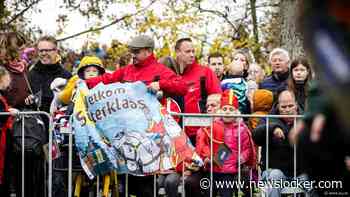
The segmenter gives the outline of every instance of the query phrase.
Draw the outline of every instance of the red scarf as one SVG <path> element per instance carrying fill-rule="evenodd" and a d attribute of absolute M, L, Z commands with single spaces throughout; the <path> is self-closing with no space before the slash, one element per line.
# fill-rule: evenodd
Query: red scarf
<path fill-rule="evenodd" d="M 6 155 L 6 143 L 7 133 L 9 129 L 10 129 L 12 125 L 13 118 L 14 117 L 10 116 L 5 123 L 1 129 L 0 138 L 0 185 L 3 184 L 4 178 L 4 171 Z M 4 97 L 0 96 L 0 102 L 4 104 L 5 113 L 9 111 L 9 107 Z"/>
<path fill-rule="evenodd" d="M 25 61 L 13 61 L 9 62 L 6 66 L 6 67 L 10 72 L 17 73 L 23 73 L 26 68 L 27 64 Z"/>

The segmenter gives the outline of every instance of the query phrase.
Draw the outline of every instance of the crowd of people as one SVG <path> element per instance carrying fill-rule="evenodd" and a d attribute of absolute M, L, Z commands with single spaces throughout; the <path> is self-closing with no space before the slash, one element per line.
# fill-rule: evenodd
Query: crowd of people
<path fill-rule="evenodd" d="M 87 53 L 75 61 L 79 62 L 74 73 L 66 71 L 64 59 L 60 56 L 56 39 L 50 36 L 44 36 L 38 39 L 34 47 L 25 48 L 25 40 L 15 33 L 0 33 L 0 86 L 1 94 L 0 101 L 1 111 L 10 112 L 12 116 L 0 116 L 1 131 L 0 140 L 0 196 L 10 196 L 14 191 L 19 197 L 21 193 L 21 156 L 13 150 L 11 131 L 11 126 L 18 111 L 43 111 L 53 114 L 62 106 L 70 106 L 74 104 L 75 83 L 80 80 L 84 80 L 90 89 L 100 83 L 130 82 L 143 81 L 152 91 L 162 92 L 160 102 L 167 106 L 166 98 L 171 98 L 175 104 L 171 107 L 171 111 L 187 113 L 201 113 L 233 115 L 245 114 L 260 115 L 302 115 L 315 100 L 310 92 L 316 76 L 307 58 L 302 57 L 291 60 L 287 50 L 280 48 L 273 49 L 269 54 L 268 61 L 273 72 L 269 74 L 260 66 L 251 62 L 249 54 L 240 50 L 233 51 L 232 57 L 225 57 L 219 53 L 208 54 L 207 65 L 200 65 L 195 57 L 195 50 L 191 38 L 181 38 L 175 44 L 175 57 L 156 57 L 154 51 L 155 47 L 153 38 L 145 35 L 137 36 L 128 43 L 129 53 L 122 58 L 124 63 L 113 72 L 106 70 L 105 61 L 97 53 Z M 260 173 L 262 180 L 292 180 L 294 176 L 293 140 L 289 140 L 289 136 L 293 136 L 294 118 L 255 118 L 219 117 L 214 119 L 212 140 L 210 133 L 210 128 L 185 126 L 185 132 L 205 164 L 202 168 L 175 166 L 172 173 L 158 175 L 157 183 L 158 189 L 164 189 L 168 197 L 179 196 L 178 189 L 182 181 L 182 174 L 185 174 L 184 189 L 186 196 L 208 196 L 208 190 L 203 190 L 199 184 L 200 179 L 209 176 L 211 166 L 211 140 L 213 144 L 213 180 L 237 180 L 240 168 L 243 180 L 257 181 Z M 45 161 L 44 154 L 25 153 L 25 196 L 45 196 Z M 153 176 L 129 176 L 129 191 L 138 197 L 153 196 Z M 345 182 L 350 173 L 348 152 L 344 151 L 340 156 L 343 160 L 336 160 L 339 174 L 330 173 L 324 178 L 335 178 Z M 65 180 L 60 173 L 54 173 L 53 196 L 66 196 Z M 213 196 L 232 197 L 238 190 L 233 188 L 213 188 Z M 309 169 L 303 159 L 298 159 L 297 176 L 309 174 Z M 282 188 L 270 188 L 265 191 L 269 196 L 281 196 Z M 251 196 L 250 188 L 242 190 L 244 196 Z M 41 117 L 48 131 L 49 119 Z M 224 152 L 228 153 L 229 157 L 221 158 L 218 154 Z M 230 64 L 224 65 L 225 58 L 230 59 Z M 267 130 L 270 139 L 266 145 L 266 134 Z M 269 155 L 264 154 L 267 146 L 269 147 Z M 237 145 L 241 145 L 239 155 Z M 180 125 L 183 120 L 177 119 Z M 330 151 L 328 159 L 332 159 Z M 311 175 L 308 180 L 314 180 Z"/>

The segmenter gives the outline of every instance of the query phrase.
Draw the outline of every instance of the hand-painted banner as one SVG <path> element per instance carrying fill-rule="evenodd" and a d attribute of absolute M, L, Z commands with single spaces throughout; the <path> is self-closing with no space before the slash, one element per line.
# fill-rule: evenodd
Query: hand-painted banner
<path fill-rule="evenodd" d="M 72 125 L 75 133 L 75 142 L 80 158 L 82 166 L 89 177 L 92 178 L 97 175 L 101 175 L 115 169 L 118 173 L 126 173 L 138 175 L 145 175 L 153 173 L 163 172 L 173 168 L 184 160 L 188 161 L 192 161 L 191 165 L 201 166 L 202 162 L 198 155 L 194 152 L 194 149 L 189 140 L 175 120 L 167 113 L 165 108 L 161 106 L 155 96 L 147 91 L 147 87 L 142 82 L 128 83 L 116 83 L 107 85 L 101 84 L 90 90 L 89 90 L 84 82 L 79 82 L 77 88 L 77 93 L 72 121 Z"/>

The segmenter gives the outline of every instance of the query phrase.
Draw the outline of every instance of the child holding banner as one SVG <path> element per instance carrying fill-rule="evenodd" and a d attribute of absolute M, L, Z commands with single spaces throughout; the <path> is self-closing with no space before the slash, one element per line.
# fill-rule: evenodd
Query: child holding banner
<path fill-rule="evenodd" d="M 55 95 L 50 108 L 50 112 L 53 116 L 53 120 L 58 122 L 60 126 L 56 126 L 54 130 L 55 140 L 56 144 L 63 144 L 68 142 L 61 133 L 64 128 L 68 128 L 68 116 L 72 113 L 74 102 L 72 102 L 74 95 L 76 84 L 79 79 L 84 80 L 101 75 L 105 72 L 102 62 L 98 57 L 94 56 L 85 56 L 81 61 L 78 68 L 76 75 L 70 78 L 68 82 L 62 78 L 57 78 L 52 82 L 50 87 L 54 94 Z M 65 168 L 67 167 L 65 161 L 66 157 L 68 157 L 68 149 L 64 146 L 60 146 L 60 150 L 61 156 L 56 155 L 60 158 L 55 159 L 53 164 L 55 169 Z M 56 188 L 65 188 L 64 182 L 65 176 L 63 172 L 58 171 L 53 172 L 54 180 L 53 184 Z M 66 192 L 68 192 L 63 189 L 58 190 L 54 190 L 53 194 L 57 196 L 66 196 Z M 80 162 L 75 161 L 76 157 L 73 157 L 75 164 Z M 78 166 L 75 168 L 79 168 Z"/>
<path fill-rule="evenodd" d="M 249 129 L 240 118 L 232 117 L 222 117 L 221 119 L 217 119 L 213 124 L 213 157 L 213 172 L 214 181 L 234 181 L 237 179 L 239 159 L 240 157 L 241 171 L 247 172 L 254 166 L 255 160 L 255 150 Z M 210 165 L 210 158 L 211 154 L 210 147 L 210 128 L 201 128 L 197 134 L 197 139 L 196 152 L 200 155 L 207 166 Z M 221 101 L 221 112 L 226 115 L 230 115 L 239 114 L 238 105 L 238 101 L 234 94 L 233 90 L 229 89 L 222 94 Z M 220 193 L 222 197 L 232 197 L 234 190 L 233 188 L 217 188 L 213 187 L 214 195 L 215 197 L 217 193 Z M 241 148 L 239 153 L 238 144 Z M 239 134 L 240 136 L 240 143 L 239 140 Z"/>
<path fill-rule="evenodd" d="M 71 100 L 72 95 L 74 91 L 76 83 L 78 79 L 86 80 L 95 77 L 99 76 L 105 73 L 105 69 L 103 66 L 102 62 L 98 57 L 94 56 L 85 56 L 81 61 L 78 67 L 77 74 L 78 75 L 73 76 L 68 82 L 65 88 L 59 95 L 59 99 L 62 103 L 67 104 L 69 104 Z"/>

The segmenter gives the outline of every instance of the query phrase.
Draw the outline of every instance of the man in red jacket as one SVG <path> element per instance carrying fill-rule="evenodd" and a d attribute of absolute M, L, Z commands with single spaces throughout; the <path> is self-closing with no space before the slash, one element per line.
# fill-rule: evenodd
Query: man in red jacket
<path fill-rule="evenodd" d="M 157 90 L 155 91 L 161 90 L 168 95 L 185 95 L 187 92 L 187 87 L 185 83 L 180 76 L 177 76 L 173 71 L 162 64 L 158 62 L 153 52 L 154 46 L 154 40 L 148 36 L 144 35 L 134 37 L 128 45 L 129 49 L 133 56 L 133 64 L 130 64 L 112 73 L 106 73 L 103 75 L 87 80 L 86 81 L 87 85 L 92 88 L 101 82 L 107 84 L 117 82 L 129 82 L 142 81 L 152 89 Z M 156 79 L 159 75 L 159 80 L 156 81 Z"/>
<path fill-rule="evenodd" d="M 195 53 L 191 38 L 182 38 L 177 41 L 175 46 L 176 56 L 176 62 L 183 80 L 186 81 L 187 85 L 189 88 L 187 93 L 183 99 L 183 107 L 182 111 L 186 113 L 205 113 L 206 109 L 205 107 L 207 96 L 214 94 L 219 94 L 223 91 L 221 91 L 220 83 L 214 72 L 208 67 L 203 66 L 198 64 L 195 59 Z M 190 137 L 192 144 L 195 146 L 196 133 L 199 128 L 197 127 L 186 127 L 185 130 L 186 134 Z"/>
<path fill-rule="evenodd" d="M 182 112 L 189 113 L 206 113 L 206 101 L 208 96 L 221 93 L 220 83 L 215 74 L 210 68 L 198 64 L 195 60 L 195 54 L 191 38 L 182 38 L 177 41 L 175 45 L 176 59 L 171 66 L 182 78 L 187 84 L 189 88 L 187 94 L 182 97 L 173 97 L 180 105 Z M 185 175 L 185 190 L 186 196 L 193 196 L 195 197 L 204 195 L 199 186 L 199 181 L 202 177 L 202 173 L 193 169 L 187 169 L 183 172 Z M 168 174 L 164 178 L 164 186 L 168 197 L 177 196 L 177 190 L 180 183 L 180 179 L 182 170 L 182 161 L 176 168 L 177 173 Z M 185 127 L 185 131 L 194 146 L 195 146 L 196 134 L 199 127 Z"/>
<path fill-rule="evenodd" d="M 150 88 L 156 91 L 162 90 L 166 96 L 185 95 L 187 92 L 187 86 L 180 76 L 176 75 L 173 71 L 162 64 L 159 63 L 153 53 L 154 45 L 154 40 L 148 36 L 142 35 L 134 38 L 128 45 L 130 51 L 133 57 L 133 64 L 130 64 L 112 73 L 106 73 L 100 76 L 86 80 L 87 85 L 92 88 L 101 82 L 107 84 L 117 82 L 129 82 L 142 81 Z M 141 177 L 129 175 L 129 185 L 134 186 L 129 189 L 130 193 L 137 195 L 135 196 L 153 197 L 153 176 L 147 176 Z"/>

